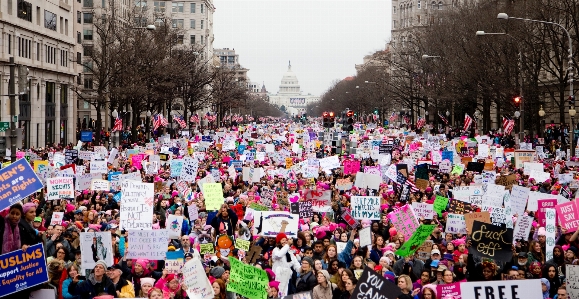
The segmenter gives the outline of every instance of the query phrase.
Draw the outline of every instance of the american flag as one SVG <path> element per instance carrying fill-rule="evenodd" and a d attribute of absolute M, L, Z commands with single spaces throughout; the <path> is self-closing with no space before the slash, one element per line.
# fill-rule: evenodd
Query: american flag
<path fill-rule="evenodd" d="M 389 118 L 390 122 L 392 122 L 396 120 L 398 116 L 396 113 L 397 112 L 392 112 L 391 116 Z"/>
<path fill-rule="evenodd" d="M 199 123 L 200 121 L 199 115 L 197 114 L 193 115 L 190 118 L 190 122 L 195 123 Z"/>
<path fill-rule="evenodd" d="M 514 128 L 515 123 L 514 120 L 511 119 L 503 116 L 502 127 L 503 125 L 503 130 L 505 135 L 510 135 L 510 134 Z"/>
<path fill-rule="evenodd" d="M 168 124 L 168 121 L 164 118 L 162 114 L 155 114 L 153 118 L 153 129 L 156 130 L 160 127 L 165 126 Z"/>
<path fill-rule="evenodd" d="M 464 131 L 468 131 L 468 130 L 472 124 L 473 120 L 466 112 L 465 114 L 464 127 Z"/>
<path fill-rule="evenodd" d="M 209 112 L 208 111 L 204 117 L 208 122 L 214 122 L 216 120 L 217 116 L 215 115 L 213 115 Z"/>
<path fill-rule="evenodd" d="M 405 123 L 408 125 L 411 123 L 410 119 L 408 115 L 404 115 L 403 118 Z"/>
<path fill-rule="evenodd" d="M 447 125 L 448 125 L 448 121 L 442 114 L 441 115 L 439 111 L 438 113 L 439 119 L 440 117 L 442 121 Z"/>
<path fill-rule="evenodd" d="M 186 128 L 187 125 L 183 117 L 181 116 L 175 116 L 174 115 L 173 120 L 178 123 L 178 125 L 182 128 Z"/>
<path fill-rule="evenodd" d="M 417 128 L 420 129 L 426 124 L 426 120 L 423 118 L 419 116 L 416 124 Z"/>
<path fill-rule="evenodd" d="M 122 125 L 122 119 L 118 117 L 115 120 L 114 125 L 112 129 L 112 132 L 118 131 L 122 131 L 123 127 L 122 128 L 123 123 Z"/>

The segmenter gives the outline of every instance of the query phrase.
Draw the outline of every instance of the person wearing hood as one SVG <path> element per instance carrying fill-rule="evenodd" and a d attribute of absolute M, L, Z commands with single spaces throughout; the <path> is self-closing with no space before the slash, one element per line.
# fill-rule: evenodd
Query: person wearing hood
<path fill-rule="evenodd" d="M 540 280 L 541 280 L 542 293 L 543 299 L 547 299 L 551 298 L 549 294 L 550 289 L 550 285 L 549 281 L 545 278 L 541 278 Z"/>
<path fill-rule="evenodd" d="M 23 214 L 20 220 L 18 225 L 20 232 L 21 244 L 29 246 L 34 245 L 42 242 L 42 239 L 38 231 L 34 227 L 34 220 L 36 217 L 36 205 L 30 202 L 23 205 Z"/>
<path fill-rule="evenodd" d="M 554 245 L 556 246 L 553 249 L 553 258 L 548 260 L 545 264 L 550 264 L 555 266 L 557 268 L 558 272 L 563 272 L 561 273 L 565 274 L 565 259 L 564 252 L 562 246 L 558 245 Z M 547 277 L 545 276 L 543 275 L 543 277 Z"/>
<path fill-rule="evenodd" d="M 558 288 L 562 285 L 560 280 L 558 267 L 555 265 L 546 263 L 543 267 L 542 270 L 542 277 L 543 279 L 547 279 L 550 285 L 549 296 L 551 298 L 553 298 L 557 293 Z"/>
<path fill-rule="evenodd" d="M 79 281 L 79 275 L 76 275 L 73 279 L 68 288 L 68 292 L 72 295 L 79 295 L 81 299 L 92 299 L 95 297 L 102 295 L 110 295 L 116 298 L 117 294 L 115 286 L 111 279 L 105 275 L 107 266 L 104 260 L 98 260 L 95 265 L 92 273 L 87 278 L 87 280 Z"/>

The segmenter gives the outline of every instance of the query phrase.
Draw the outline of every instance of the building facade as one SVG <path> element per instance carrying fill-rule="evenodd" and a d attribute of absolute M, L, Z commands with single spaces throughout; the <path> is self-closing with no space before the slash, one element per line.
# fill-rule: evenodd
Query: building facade
<path fill-rule="evenodd" d="M 18 148 L 42 147 L 56 143 L 76 143 L 75 132 L 75 99 L 73 88 L 76 83 L 77 75 L 75 68 L 75 44 L 73 0 L 46 1 L 34 0 L 10 0 L 0 2 L 0 26 L 1 30 L 0 51 L 1 68 L 0 89 L 3 103 L 0 107 L 0 121 L 5 122 L 11 120 L 8 96 L 10 71 L 9 58 L 14 57 L 17 66 L 16 79 L 16 92 L 22 94 L 17 101 L 18 127 L 22 137 L 22 144 L 17 144 Z M 3 132 L 0 136 L 9 136 L 8 132 Z M 19 90 L 18 85 L 25 87 Z"/>
<path fill-rule="evenodd" d="M 282 105 L 291 116 L 295 116 L 302 113 L 305 113 L 307 105 L 313 103 L 320 101 L 320 97 L 309 94 L 302 94 L 299 82 L 296 75 L 291 70 L 291 61 L 288 65 L 288 70 L 283 76 L 281 80 L 278 93 L 269 95 L 269 99 L 270 103 L 275 105 L 283 110 Z"/>

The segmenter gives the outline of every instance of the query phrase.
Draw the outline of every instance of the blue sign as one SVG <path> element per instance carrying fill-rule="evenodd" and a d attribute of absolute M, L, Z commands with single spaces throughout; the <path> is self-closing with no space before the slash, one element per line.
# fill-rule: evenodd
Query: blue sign
<path fill-rule="evenodd" d="M 0 210 L 1 210 L 19 201 L 43 188 L 43 185 L 38 176 L 34 172 L 27 160 L 23 158 L 5 167 L 0 170 Z"/>
<path fill-rule="evenodd" d="M 208 136 L 202 136 L 202 141 L 205 142 L 212 142 L 212 138 L 209 134 Z"/>
<path fill-rule="evenodd" d="M 122 192 L 117 192 L 113 197 L 113 198 L 118 204 L 121 200 Z"/>
<path fill-rule="evenodd" d="M 85 142 L 92 142 L 93 134 L 93 132 L 91 131 L 81 131 L 80 141 Z"/>
<path fill-rule="evenodd" d="M 2 282 L 0 285 L 0 295 L 4 296 L 30 288 L 48 281 L 48 275 L 44 253 L 44 249 L 42 244 L 37 244 L 29 247 L 25 253 L 21 250 L 14 251 L 0 256 L 0 279 Z"/>
<path fill-rule="evenodd" d="M 447 159 L 452 163 L 453 163 L 453 159 L 454 155 L 453 151 L 442 151 L 441 155 L 442 159 L 443 160 Z"/>
<path fill-rule="evenodd" d="M 246 148 L 246 145 L 239 145 L 237 148 L 238 154 L 241 154 L 239 155 L 243 154 Z"/>
<path fill-rule="evenodd" d="M 229 165 L 233 165 L 233 166 L 236 170 L 237 171 L 241 171 L 243 166 L 243 162 L 238 160 L 231 160 L 229 164 Z"/>

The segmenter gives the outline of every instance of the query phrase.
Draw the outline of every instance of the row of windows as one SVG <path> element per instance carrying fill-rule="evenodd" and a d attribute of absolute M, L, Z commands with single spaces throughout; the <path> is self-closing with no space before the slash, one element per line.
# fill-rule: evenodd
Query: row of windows
<path fill-rule="evenodd" d="M 93 13 L 83 13 L 79 11 L 77 11 L 77 23 L 81 24 L 83 23 L 88 24 L 92 24 L 93 22 Z"/>
<path fill-rule="evenodd" d="M 443 9 L 443 2 L 441 1 L 437 3 L 436 1 L 432 1 L 430 5 L 430 9 L 434 9 L 441 10 Z M 406 9 L 411 9 L 413 4 L 409 3 L 411 4 L 402 4 L 399 6 L 401 12 Z M 417 9 L 422 9 L 422 5 L 421 0 L 417 0 Z M 397 14 L 397 8 L 395 5 L 393 8 L 393 14 Z M 424 10 L 425 9 L 429 9 L 428 5 L 425 0 Z"/>
<path fill-rule="evenodd" d="M 45 58 L 44 62 L 51 64 L 56 64 L 56 54 L 58 50 L 60 54 L 60 65 L 68 68 L 68 51 L 59 49 L 55 47 L 47 45 L 44 45 L 44 58 Z M 33 44 L 32 39 L 24 37 L 16 37 L 17 49 L 17 56 L 23 58 L 32 59 L 32 52 Z M 8 54 L 12 55 L 13 39 L 12 34 L 8 34 L 7 39 Z M 41 61 L 41 53 L 40 49 L 41 43 L 35 41 L 36 47 L 36 60 Z"/>
<path fill-rule="evenodd" d="M 173 13 L 182 13 L 186 11 L 184 11 L 185 3 L 181 2 L 172 2 L 172 7 L 171 8 Z M 166 3 L 168 2 L 162 1 L 154 1 L 154 8 L 155 12 L 165 12 L 166 10 Z M 145 0 L 139 0 L 141 1 L 136 1 L 135 6 L 137 7 L 146 8 L 147 6 L 147 1 Z M 190 3 L 190 8 L 189 13 L 196 13 L 196 3 Z M 205 13 L 205 9 L 204 4 L 200 4 L 200 13 L 203 14 Z"/>
<path fill-rule="evenodd" d="M 18 49 L 18 57 L 21 57 L 30 59 L 32 50 L 31 48 L 32 44 L 32 40 L 27 38 L 21 37 L 17 37 Z"/>
<path fill-rule="evenodd" d="M 33 18 L 32 11 L 32 3 L 22 0 L 17 0 L 17 17 L 28 22 L 32 22 Z M 57 15 L 50 11 L 44 9 L 44 27 L 53 31 L 57 31 Z M 68 20 L 60 16 L 60 33 L 68 35 Z M 36 11 L 36 21 L 37 25 L 41 26 L 41 8 L 37 6 Z M 12 15 L 12 0 L 7 1 L 7 8 L 8 14 Z"/>
<path fill-rule="evenodd" d="M 179 35 L 177 38 L 176 43 L 179 44 L 184 44 L 184 37 L 183 35 Z M 196 35 L 190 35 L 190 44 L 196 44 Z M 200 37 L 200 44 L 204 44 L 204 38 L 201 34 Z"/>
<path fill-rule="evenodd" d="M 184 27 L 184 19 L 173 19 L 172 22 L 172 27 L 175 28 L 183 29 Z M 196 29 L 196 20 L 194 19 L 190 19 L 190 29 Z M 204 20 L 201 20 L 200 23 L 200 29 L 204 29 Z"/>

